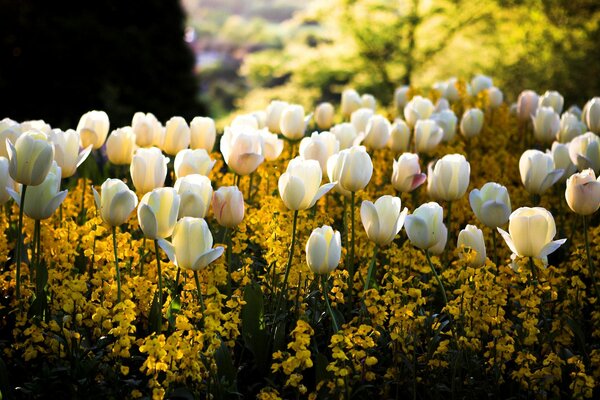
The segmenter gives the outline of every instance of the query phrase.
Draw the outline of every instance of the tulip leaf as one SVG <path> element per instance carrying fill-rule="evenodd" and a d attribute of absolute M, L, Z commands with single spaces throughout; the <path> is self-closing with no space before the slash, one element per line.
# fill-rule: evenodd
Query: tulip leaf
<path fill-rule="evenodd" d="M 220 384 L 222 384 L 226 387 L 227 391 L 235 390 L 236 380 L 236 370 L 233 364 L 230 351 L 228 347 L 222 341 L 220 347 L 216 351 L 214 356 L 217 367 L 217 372 Z"/>
<path fill-rule="evenodd" d="M 267 362 L 271 352 L 267 350 L 268 340 L 268 336 L 265 329 L 264 318 L 264 300 L 261 288 L 256 284 L 252 284 L 245 287 L 244 292 L 244 299 L 245 303 L 241 311 L 242 335 L 245 345 L 253 354 L 257 364 L 261 369 L 268 368 Z"/>
<path fill-rule="evenodd" d="M 148 319 L 149 319 L 149 328 L 150 332 L 160 333 L 161 329 L 162 321 L 161 309 L 162 309 L 161 305 L 158 300 L 158 291 L 156 291 L 153 298 Z"/>
<path fill-rule="evenodd" d="M 169 326 L 172 327 L 176 326 L 175 325 L 175 318 L 179 313 L 181 309 L 181 301 L 179 292 L 178 291 L 174 293 L 173 292 L 171 303 L 170 301 L 169 307 L 167 311 L 166 317 L 169 322 Z"/>
<path fill-rule="evenodd" d="M 325 355 L 321 353 L 318 353 L 315 358 L 315 373 L 316 383 L 326 380 L 331 379 L 331 373 L 327 371 L 327 367 L 329 363 L 329 361 Z"/>

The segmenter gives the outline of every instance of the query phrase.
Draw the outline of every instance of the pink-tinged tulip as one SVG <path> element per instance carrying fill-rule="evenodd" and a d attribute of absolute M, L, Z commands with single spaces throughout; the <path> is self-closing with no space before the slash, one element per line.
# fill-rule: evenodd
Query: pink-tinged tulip
<path fill-rule="evenodd" d="M 90 111 L 84 114 L 80 119 L 76 129 L 80 136 L 82 147 L 85 148 L 91 145 L 93 150 L 101 148 L 107 137 L 109 130 L 109 119 L 107 114 L 103 111 L 97 111 Z"/>
<path fill-rule="evenodd" d="M 322 172 L 319 163 L 315 160 L 305 160 L 300 157 L 297 157 L 290 161 L 285 173 L 280 176 L 278 185 L 280 196 L 288 209 L 296 211 L 310 208 L 324 195 L 335 186 L 335 183 L 330 183 L 320 186 L 322 178 Z"/>
<path fill-rule="evenodd" d="M 391 182 L 395 189 L 403 193 L 411 192 L 423 184 L 427 178 L 426 174 L 422 173 L 419 162 L 419 158 L 417 154 L 409 153 L 403 153 L 398 159 L 393 161 L 393 170 Z"/>
<path fill-rule="evenodd" d="M 242 192 L 235 186 L 231 186 L 227 187 L 221 187 L 213 193 L 212 204 L 213 213 L 219 225 L 228 228 L 232 228 L 238 225 L 243 220 L 245 207 Z"/>
<path fill-rule="evenodd" d="M 597 211 L 600 207 L 600 181 L 597 180 L 593 170 L 591 169 L 587 169 L 579 173 L 573 175 L 567 180 L 566 185 L 565 197 L 568 204 L 572 211 L 580 215 L 590 215 Z"/>
<path fill-rule="evenodd" d="M 216 128 L 214 120 L 209 117 L 195 117 L 190 124 L 190 145 L 191 149 L 205 149 L 209 154 L 213 150 L 216 139 Z"/>
<path fill-rule="evenodd" d="M 517 117 L 523 122 L 530 121 L 531 116 L 535 115 L 538 105 L 539 96 L 534 91 L 530 90 L 526 90 L 521 92 L 518 98 L 517 105 Z"/>

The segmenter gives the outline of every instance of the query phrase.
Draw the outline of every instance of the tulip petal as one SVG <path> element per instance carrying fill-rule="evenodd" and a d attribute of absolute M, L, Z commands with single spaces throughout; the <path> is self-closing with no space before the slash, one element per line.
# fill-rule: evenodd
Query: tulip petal
<path fill-rule="evenodd" d="M 328 183 L 321 186 L 320 187 L 314 197 L 308 208 L 310 208 L 322 197 L 334 187 L 337 183 L 338 182 L 334 182 L 332 183 Z"/>
<path fill-rule="evenodd" d="M 288 209 L 293 210 L 300 210 L 305 194 L 304 184 L 301 179 L 288 173 L 283 173 L 280 178 L 278 184 L 281 198 Z"/>
<path fill-rule="evenodd" d="M 405 221 L 406 231 L 410 241 L 415 246 L 424 250 L 428 249 L 435 244 L 432 237 L 429 232 L 429 228 L 425 220 L 413 214 L 407 216 Z"/>
<path fill-rule="evenodd" d="M 175 253 L 175 248 L 172 243 L 171 243 L 164 239 L 158 239 L 158 243 L 159 245 L 167 255 L 169 259 L 170 260 L 176 265 L 177 265 Z"/>
<path fill-rule="evenodd" d="M 558 249 L 561 245 L 565 243 L 567 239 L 565 238 L 566 239 L 561 239 L 553 241 L 545 245 L 542 249 L 538 258 L 544 258 Z"/>
<path fill-rule="evenodd" d="M 327 272 L 327 264 L 326 259 L 328 255 L 327 252 L 327 243 L 323 235 L 319 234 L 315 234 L 310 236 L 307 242 L 306 251 L 307 263 L 314 273 L 318 274 L 322 274 Z"/>
<path fill-rule="evenodd" d="M 79 152 L 78 158 L 77 159 L 76 168 L 80 166 L 87 158 L 91 152 L 92 148 L 92 145 L 90 145 L 86 147 L 86 148 Z"/>
<path fill-rule="evenodd" d="M 101 200 L 100 196 L 94 187 L 92 185 L 92 189 L 96 206 L 97 210 L 100 211 L 101 207 Z"/>
<path fill-rule="evenodd" d="M 411 191 L 414 190 L 426 182 L 427 176 L 425 173 L 420 173 L 412 176 L 411 189 Z"/>
<path fill-rule="evenodd" d="M 51 199 L 51 200 L 47 205 L 45 211 L 45 215 L 51 216 L 60 205 L 65 199 L 69 191 L 65 190 L 60 192 L 55 196 Z"/>
<path fill-rule="evenodd" d="M 5 187 L 6 191 L 9 193 L 10 197 L 14 200 L 16 204 L 20 207 L 20 194 L 15 191 L 10 187 Z"/>
<path fill-rule="evenodd" d="M 372 240 L 376 242 L 379 237 L 380 225 L 379 218 L 376 207 L 372 202 L 366 200 L 362 202 L 360 210 L 361 218 L 364 227 L 368 237 Z"/>
<path fill-rule="evenodd" d="M 191 268 L 194 272 L 204 268 L 214 261 L 222 255 L 224 251 L 223 247 L 220 246 L 210 250 L 203 254 L 196 260 Z"/>
<path fill-rule="evenodd" d="M 158 231 L 158 222 L 154 213 L 151 207 L 146 204 L 141 204 L 138 210 L 138 216 L 141 228 L 144 234 L 147 238 L 153 239 L 157 239 Z"/>
<path fill-rule="evenodd" d="M 501 235 L 505 241 L 509 248 L 514 254 L 518 254 L 518 252 L 511 237 L 509 233 L 500 228 L 496 228 Z"/>
<path fill-rule="evenodd" d="M 562 176 L 564 172 L 564 169 L 556 169 L 548 174 L 544 179 L 542 182 L 539 191 L 544 192 L 558 181 Z M 538 193 L 541 194 L 543 193 Z"/>

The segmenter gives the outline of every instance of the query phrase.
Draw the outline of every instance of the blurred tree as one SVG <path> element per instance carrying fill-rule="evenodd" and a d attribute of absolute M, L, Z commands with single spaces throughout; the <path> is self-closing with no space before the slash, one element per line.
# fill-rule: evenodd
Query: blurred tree
<path fill-rule="evenodd" d="M 90 1 L 0 0 L 0 94 L 0 114 L 19 120 L 42 118 L 52 125 L 65 129 L 75 127 L 81 114 L 92 109 L 105 109 L 111 120 L 111 128 L 130 124 L 133 114 L 137 111 L 152 112 L 163 122 L 174 115 L 181 115 L 187 119 L 204 114 L 204 108 L 197 98 L 198 84 L 193 71 L 195 61 L 192 52 L 184 41 L 184 15 L 178 0 L 110 0 Z"/>

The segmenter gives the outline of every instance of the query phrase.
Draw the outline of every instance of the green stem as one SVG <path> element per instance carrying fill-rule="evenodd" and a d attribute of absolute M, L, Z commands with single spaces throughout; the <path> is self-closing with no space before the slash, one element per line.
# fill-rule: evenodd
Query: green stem
<path fill-rule="evenodd" d="M 532 274 L 532 282 L 535 286 L 538 283 L 537 272 L 535 264 L 533 257 L 529 257 L 529 264 Z"/>
<path fill-rule="evenodd" d="M 113 239 L 113 244 L 115 260 L 115 264 L 117 283 L 118 292 L 117 293 L 117 302 L 118 304 L 121 300 L 121 289 L 120 272 L 118 263 L 117 246 L 116 233 L 117 235 L 117 227 L 113 225 L 112 229 Z"/>
<path fill-rule="evenodd" d="M 494 263 L 496 266 L 496 268 L 500 267 L 498 265 L 497 246 L 497 236 L 496 238 L 497 233 L 497 229 L 492 228 L 492 237 L 493 251 L 493 255 Z"/>
<path fill-rule="evenodd" d="M 587 217 L 583 215 L 584 229 L 585 245 L 588 264 L 588 268 L 590 276 L 591 276 L 593 285 L 595 289 L 597 297 L 597 300 L 600 300 L 600 290 L 598 286 L 596 281 L 595 276 L 594 266 L 592 261 L 590 248 L 588 234 L 588 226 Z"/>
<path fill-rule="evenodd" d="M 348 204 L 348 200 L 346 196 L 343 196 L 343 222 L 342 220 L 343 226 L 343 230 L 344 248 L 349 249 L 348 224 L 347 219 Z M 347 271 L 349 268 L 349 255 L 347 255 L 345 261 Z"/>
<path fill-rule="evenodd" d="M 227 289 L 227 294 L 230 295 L 232 294 L 232 279 L 231 275 L 233 270 L 232 261 L 232 237 L 233 229 L 225 228 L 226 250 L 226 258 L 228 274 Z"/>
<path fill-rule="evenodd" d="M 198 271 L 193 271 L 194 273 L 194 277 L 197 289 L 197 292 L 199 301 L 201 308 L 202 315 L 201 320 L 203 326 L 205 324 L 203 323 L 206 312 L 202 294 L 201 287 L 198 275 Z"/>
<path fill-rule="evenodd" d="M 241 176 L 236 173 L 234 173 L 234 185 L 239 188 L 240 180 Z"/>
<path fill-rule="evenodd" d="M 144 236 L 142 243 L 142 253 L 141 257 L 140 262 L 139 276 L 143 276 L 145 262 L 146 252 L 146 237 Z"/>
<path fill-rule="evenodd" d="M 327 275 L 323 275 L 321 278 L 322 288 L 323 292 L 323 296 L 325 300 L 328 311 L 331 317 L 334 330 L 333 334 L 334 333 L 337 333 L 340 329 L 332 309 L 329 301 L 328 294 L 329 293 L 327 287 Z"/>
<path fill-rule="evenodd" d="M 292 262 L 295 244 L 296 238 L 296 230 L 297 224 L 298 210 L 294 210 L 293 222 L 292 233 L 292 238 L 288 260 L 286 267 L 283 283 L 282 287 L 279 293 L 278 299 L 276 303 L 276 315 L 279 311 L 279 308 L 285 292 L 287 288 L 287 283 Z"/>
<path fill-rule="evenodd" d="M 23 242 L 23 213 L 25 202 L 25 197 L 27 185 L 22 185 L 20 204 L 19 209 L 18 232 L 17 244 L 16 253 L 16 297 L 18 302 L 20 303 L 21 297 L 21 261 Z"/>
<path fill-rule="evenodd" d="M 34 229 L 33 241 L 32 254 L 32 267 L 36 267 L 31 269 L 30 273 L 31 275 L 31 281 L 35 282 L 35 276 L 32 274 L 35 272 L 37 276 L 38 269 L 37 267 L 39 263 L 39 252 L 40 244 L 39 246 L 40 239 L 39 241 L 40 231 L 41 225 L 39 220 L 35 220 Z"/>
<path fill-rule="evenodd" d="M 351 192 L 351 240 L 350 249 L 349 266 L 348 270 L 349 274 L 348 279 L 348 300 L 351 309 L 352 307 L 352 295 L 354 271 L 355 245 L 355 192 Z"/>
<path fill-rule="evenodd" d="M 159 304 L 162 311 L 162 304 L 163 306 L 162 297 L 162 274 L 161 267 L 160 254 L 159 252 L 160 248 L 157 240 L 154 241 L 155 245 L 155 250 L 157 263 L 158 285 L 158 298 Z"/>
<path fill-rule="evenodd" d="M 432 262 L 430 257 L 429 250 L 425 250 L 425 252 L 426 258 L 433 273 L 437 281 L 443 297 L 445 305 L 447 306 L 448 305 L 448 301 L 445 289 L 443 284 Z"/>
<path fill-rule="evenodd" d="M 87 179 L 84 175 L 83 180 L 83 182 L 81 198 L 80 217 L 80 226 L 81 224 L 82 226 L 86 219 L 86 214 L 84 201 L 85 199 L 85 190 L 87 183 Z"/>
<path fill-rule="evenodd" d="M 177 293 L 179 293 L 178 289 L 178 285 L 180 277 L 181 269 L 180 267 L 177 267 L 177 271 L 174 286 L 174 291 Z"/>
<path fill-rule="evenodd" d="M 452 231 L 451 227 L 452 219 L 452 201 L 448 201 L 447 212 L 447 219 L 446 224 L 448 232 L 447 239 L 447 243 L 446 245 L 449 250 L 450 248 L 451 241 L 452 235 Z"/>
<path fill-rule="evenodd" d="M 376 243 L 374 250 L 372 258 L 370 262 L 364 289 L 363 294 L 363 298 L 364 300 L 367 291 L 368 291 L 376 262 L 376 258 L 378 253 L 379 247 L 378 243 L 377 245 Z"/>
<path fill-rule="evenodd" d="M 247 197 L 247 200 L 248 202 L 251 198 L 252 189 L 253 183 L 253 179 L 254 173 L 250 173 L 249 176 L 249 181 Z"/>
<path fill-rule="evenodd" d="M 536 207 L 540 204 L 541 198 L 542 197 L 538 194 L 532 194 L 531 199 L 533 206 Z"/>

